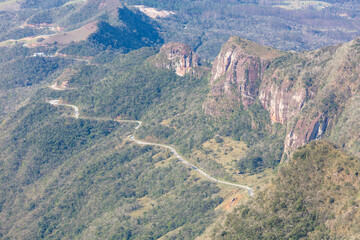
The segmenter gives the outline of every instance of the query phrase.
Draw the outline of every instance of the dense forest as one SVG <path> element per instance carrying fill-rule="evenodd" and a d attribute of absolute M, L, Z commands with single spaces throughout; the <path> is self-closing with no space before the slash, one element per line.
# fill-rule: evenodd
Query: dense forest
<path fill-rule="evenodd" d="M 256 55 L 257 51 L 239 51 L 235 58 L 241 56 L 245 61 L 234 66 L 260 64 L 252 91 L 254 95 L 251 104 L 244 104 L 240 95 L 223 103 L 235 106 L 226 114 L 212 115 L 205 112 L 206 104 L 212 91 L 223 92 L 222 88 L 214 89 L 214 85 L 228 77 L 227 73 L 213 80 L 214 60 L 230 35 L 236 35 L 284 50 L 303 51 L 350 40 L 359 34 L 359 4 L 355 1 L 311 1 L 310 8 L 276 0 L 176 1 L 135 0 L 131 1 L 95 0 L 91 1 L 44 0 L 0 1 L 0 239 L 301 239 L 347 239 L 358 235 L 359 179 L 359 159 L 348 154 L 359 154 L 358 120 L 359 116 L 359 39 L 349 43 L 307 52 L 283 52 L 272 59 Z M 171 146 L 193 166 L 186 165 L 165 147 L 135 144 L 131 139 L 132 134 L 139 140 Z M 233 78 L 226 87 L 236 92 L 242 79 L 247 87 L 250 83 L 250 68 L 244 67 L 244 79 Z M 180 45 L 166 53 L 162 45 L 171 41 L 189 44 L 194 52 Z M 72 107 L 48 104 L 55 99 L 64 104 L 75 104 L 79 109 L 80 117 L 75 119 Z M 265 98 L 286 99 L 279 103 L 260 99 L 260 87 L 269 91 Z M 158 8 L 150 11 L 167 15 L 150 16 L 135 4 Z M 292 152 L 291 144 L 302 137 L 304 141 L 296 152 Z M 248 190 L 222 184 L 220 180 L 248 186 Z M 194 68 L 188 60 L 197 58 L 196 53 L 201 59 Z M 133 122 L 115 120 L 142 120 L 140 128 Z M 302 105 L 290 105 L 302 97 L 304 92 Z M 180 67 L 186 70 L 183 76 L 175 71 Z M 289 118 L 277 120 L 279 112 Z M 206 178 L 197 170 L 204 171 L 212 177 Z M 255 46 L 246 40 L 242 46 Z M 54 38 L 54 42 L 46 43 L 48 38 Z"/>
<path fill-rule="evenodd" d="M 223 199 L 217 195 L 219 189 L 215 184 L 202 181 L 191 174 L 190 170 L 185 168 L 174 160 L 168 160 L 171 154 L 163 150 L 129 144 L 125 139 L 133 127 L 131 124 L 121 125 L 113 121 L 81 120 L 66 117 L 67 108 L 57 109 L 49 104 L 38 101 L 20 109 L 4 127 L 11 135 L 1 136 L 1 155 L 4 160 L 1 166 L 1 192 L 2 198 L 0 207 L 1 233 L 3 237 L 23 217 L 27 225 L 27 231 L 10 233 L 29 238 L 48 238 L 52 236 L 71 238 L 85 236 L 115 239 L 121 238 L 132 239 L 144 238 L 148 239 L 157 238 L 177 228 L 182 227 L 178 235 L 189 239 L 201 233 L 212 218 L 216 216 L 213 210 Z M 110 213 L 116 210 L 117 214 L 111 218 L 119 224 L 109 226 L 91 222 L 106 213 Z M 4 218 L 10 214 L 13 216 L 10 221 L 3 222 Z M 94 224 L 97 226 L 95 231 L 87 229 Z M 98 202 L 96 209 L 92 207 L 93 201 Z M 11 202 L 14 198 L 18 199 L 18 203 Z M 148 199 L 143 204 L 142 198 Z M 143 214 L 146 208 L 148 213 Z M 57 177 L 53 178 L 54 173 Z"/>

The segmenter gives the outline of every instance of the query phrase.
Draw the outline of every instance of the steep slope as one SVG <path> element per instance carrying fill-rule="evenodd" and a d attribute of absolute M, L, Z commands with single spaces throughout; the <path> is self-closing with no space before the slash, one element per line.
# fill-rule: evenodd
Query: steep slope
<path fill-rule="evenodd" d="M 157 30 L 150 21 L 150 19 L 144 15 L 139 12 L 135 13 L 129 9 L 125 7 L 118 9 L 118 14 L 121 25 L 119 26 L 112 26 L 108 23 L 104 22 L 100 22 L 98 26 L 98 31 L 93 34 L 89 36 L 89 41 L 104 50 L 108 48 L 117 49 L 121 49 L 125 52 L 147 46 L 152 46 L 163 42 Z"/>
<path fill-rule="evenodd" d="M 360 70 L 356 64 L 359 60 L 359 50 L 358 46 L 359 38 L 348 43 L 334 47 L 330 47 L 307 53 L 297 54 L 291 56 L 278 67 L 275 62 L 269 69 L 268 75 L 265 77 L 261 87 L 259 98 L 264 108 L 268 110 L 274 122 L 289 123 L 289 128 L 288 135 L 285 142 L 285 146 L 290 152 L 303 144 L 312 140 L 333 135 L 332 130 L 338 126 L 340 117 L 346 114 L 351 119 L 355 119 L 356 115 L 345 113 L 344 109 L 350 105 L 359 95 Z M 352 139 L 348 139 L 347 143 L 349 148 L 358 141 L 357 135 Z M 359 154 L 359 150 L 352 149 L 352 154 Z M 353 107 L 347 111 L 356 112 L 356 108 Z"/>
<path fill-rule="evenodd" d="M 356 239 L 360 237 L 360 231 L 359 227 L 360 217 L 359 207 L 360 201 L 359 193 L 360 187 L 360 160 L 345 154 L 331 144 L 319 141 L 314 141 L 295 152 L 292 159 L 284 166 L 280 170 L 278 174 L 267 189 L 260 193 L 253 199 L 236 210 L 233 214 L 229 215 L 224 225 L 214 231 L 214 239 Z"/>
<path fill-rule="evenodd" d="M 220 53 L 216 59 L 213 66 L 211 80 L 210 79 L 211 91 L 208 101 L 205 105 L 205 112 L 213 116 L 228 115 L 241 104 L 248 108 L 248 106 L 254 103 L 259 91 L 259 86 L 263 77 L 264 72 L 270 64 L 271 60 L 283 54 L 280 52 L 275 50 L 238 37 L 231 37 L 227 43 L 223 47 Z"/>
<path fill-rule="evenodd" d="M 230 186 L 224 188 L 216 183 L 208 181 L 195 171 L 185 166 L 169 151 L 159 147 L 140 146 L 127 139 L 130 134 L 134 134 L 134 123 L 108 121 L 115 118 L 126 119 L 142 119 L 145 125 L 136 134 L 136 138 L 149 142 L 157 138 L 168 145 L 174 143 L 177 150 L 182 154 L 188 150 L 189 137 L 204 138 L 204 130 L 208 127 L 202 123 L 201 100 L 206 94 L 206 80 L 194 78 L 188 74 L 183 77 L 177 76 L 172 70 L 155 68 L 147 60 L 159 52 L 153 48 L 144 48 L 125 54 L 116 53 L 108 51 L 80 64 L 67 66 L 67 70 L 70 75 L 67 91 L 55 91 L 49 88 L 50 81 L 40 82 L 42 88 L 36 91 L 15 113 L 7 115 L 1 125 L 0 148 L 0 234 L 1 238 L 50 239 L 54 238 L 69 239 L 112 239 L 154 239 L 173 234 L 182 239 L 193 239 L 202 233 L 206 227 L 222 210 L 215 210 L 231 193 L 247 198 L 247 192 Z M 241 183 L 235 179 L 213 160 L 201 159 L 195 165 L 219 179 Z M 161 120 L 183 111 L 182 106 L 186 109 L 185 125 L 176 132 L 172 128 L 159 124 Z M 73 113 L 71 109 L 46 103 L 49 99 L 60 99 L 64 102 L 79 105 L 80 119 L 69 118 Z M 199 120 L 194 119 L 198 114 Z"/>
<path fill-rule="evenodd" d="M 200 59 L 198 55 L 192 51 L 188 45 L 181 43 L 172 42 L 163 45 L 160 49 L 160 51 L 154 58 L 151 62 L 155 64 L 156 67 L 161 68 L 166 68 L 175 70 L 176 74 L 180 76 L 184 76 L 185 74 L 190 72 L 194 73 L 195 72 L 194 68 L 198 67 Z"/>
<path fill-rule="evenodd" d="M 68 118 L 73 110 L 59 106 L 55 107 L 46 103 L 46 99 L 56 96 L 67 96 L 65 91 L 59 92 L 43 88 L 22 108 L 8 117 L 1 125 L 2 134 L 0 138 L 0 196 L 0 238 L 50 239 L 54 238 L 71 239 L 92 239 L 96 238 L 111 239 L 145 239 L 158 238 L 176 229 L 182 238 L 193 238 L 201 233 L 205 227 L 218 213 L 213 210 L 222 202 L 220 187 L 203 179 L 172 156 L 171 152 L 158 147 L 140 146 L 127 140 L 128 135 L 133 134 L 134 123 L 117 123 L 104 114 L 88 118 L 87 111 L 81 111 L 80 119 Z M 77 96 L 81 91 L 69 89 Z"/>
<path fill-rule="evenodd" d="M 357 116 L 354 101 L 359 95 L 360 70 L 356 63 L 359 61 L 359 39 L 337 46 L 324 48 L 310 52 L 296 53 L 289 53 L 279 52 L 236 38 L 231 38 L 223 48 L 213 66 L 210 83 L 211 91 L 207 101 L 204 105 L 205 112 L 215 117 L 232 116 L 242 105 L 245 109 L 259 101 L 265 110 L 267 110 L 272 123 L 279 123 L 286 128 L 287 136 L 284 140 L 285 152 L 289 154 L 300 146 L 312 140 L 331 136 L 338 143 L 345 146 L 355 154 L 359 154 L 359 150 L 355 150 L 354 146 L 358 146 L 358 136 L 354 136 L 347 140 L 338 138 L 332 133 L 332 129 L 339 129 L 338 124 L 345 125 L 338 121 L 346 121 L 343 114 L 350 115 L 350 122 L 354 122 Z M 350 136 L 350 129 L 341 127 L 348 132 L 343 134 Z M 348 112 L 343 112 L 346 107 Z"/>

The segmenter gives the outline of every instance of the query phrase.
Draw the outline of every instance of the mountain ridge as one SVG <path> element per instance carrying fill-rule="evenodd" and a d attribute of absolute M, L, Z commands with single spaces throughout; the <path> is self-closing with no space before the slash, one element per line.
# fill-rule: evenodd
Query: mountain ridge
<path fill-rule="evenodd" d="M 285 152 L 289 153 L 298 147 L 312 140 L 331 135 L 331 129 L 335 124 L 348 100 L 360 94 L 355 84 L 360 81 L 358 76 L 360 72 L 355 64 L 358 60 L 356 47 L 360 38 L 347 43 L 332 47 L 327 47 L 314 51 L 301 53 L 279 52 L 273 55 L 273 60 L 261 59 L 262 55 L 250 53 L 252 51 L 261 51 L 257 45 L 253 48 L 248 49 L 249 43 L 244 46 L 243 41 L 238 42 L 231 38 L 219 54 L 212 70 L 210 84 L 210 95 L 204 107 L 206 113 L 215 117 L 229 116 L 242 104 L 246 109 L 258 99 L 264 109 L 268 111 L 272 122 L 288 125 L 287 136 L 285 140 Z M 243 54 L 234 53 L 232 49 L 239 49 L 234 51 L 247 53 Z"/>

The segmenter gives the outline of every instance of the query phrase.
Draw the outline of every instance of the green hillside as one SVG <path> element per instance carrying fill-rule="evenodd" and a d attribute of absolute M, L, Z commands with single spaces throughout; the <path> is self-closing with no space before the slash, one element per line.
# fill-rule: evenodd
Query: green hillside
<path fill-rule="evenodd" d="M 342 1 L 303 1 L 292 3 L 285 1 L 186 1 L 49 0 L 0 0 L 0 239 L 252 239 L 360 239 L 360 176 L 360 136 L 359 130 L 360 105 L 360 48 L 358 3 Z M 338 45 L 309 50 L 334 43 Z"/>
<path fill-rule="evenodd" d="M 173 230 L 182 227 L 178 234 L 190 239 L 202 232 L 211 219 L 215 217 L 214 208 L 223 200 L 218 194 L 219 189 L 215 184 L 201 180 L 175 159 L 169 159 L 170 153 L 158 148 L 136 146 L 128 142 L 127 137 L 133 130 L 133 124 L 120 124 L 112 121 L 87 120 L 68 118 L 68 109 L 62 107 L 56 108 L 42 101 L 34 102 L 21 109 L 2 126 L 2 130 L 5 134 L 1 136 L 1 203 L 0 207 L 1 235 L 4 239 L 21 238 L 34 239 L 67 238 L 65 239 L 82 238 L 134 239 L 143 238 L 149 239 L 160 237 Z M 167 164 L 158 164 L 166 159 Z"/>
<path fill-rule="evenodd" d="M 282 167 L 267 189 L 261 192 L 253 199 L 239 208 L 229 216 L 223 226 L 219 226 L 214 232 L 214 239 L 357 239 L 360 235 L 360 230 L 359 226 L 360 216 L 358 208 L 360 203 L 359 191 L 360 185 L 359 177 L 360 165 L 360 160 L 342 153 L 337 147 L 325 142 L 318 141 L 310 143 L 296 151 L 290 161 Z"/>

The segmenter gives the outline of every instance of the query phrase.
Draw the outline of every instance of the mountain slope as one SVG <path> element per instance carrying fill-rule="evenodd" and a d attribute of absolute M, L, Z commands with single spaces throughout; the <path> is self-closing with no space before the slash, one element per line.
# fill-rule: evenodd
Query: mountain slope
<path fill-rule="evenodd" d="M 238 38 L 232 38 L 221 51 L 213 67 L 210 85 L 211 91 L 207 101 L 204 105 L 205 112 L 215 117 L 231 116 L 241 107 L 248 108 L 259 100 L 262 106 L 268 113 L 272 123 L 280 123 L 286 130 L 286 138 L 284 139 L 285 153 L 290 154 L 300 146 L 312 140 L 320 138 L 329 138 L 348 149 L 355 155 L 359 154 L 358 144 L 359 138 L 357 134 L 351 134 L 351 129 L 344 126 L 345 117 L 350 118 L 349 123 L 356 128 L 357 108 L 354 104 L 359 95 L 360 70 L 356 64 L 359 60 L 359 38 L 348 43 L 309 52 L 295 53 L 274 52 L 273 50 L 258 47 L 253 44 Z M 246 50 L 250 47 L 254 51 L 262 51 L 262 55 Z M 349 139 L 337 138 L 337 134 L 349 136 Z M 272 55 L 271 60 L 265 57 L 266 52 Z M 344 129 L 341 134 L 339 128 Z"/>
<path fill-rule="evenodd" d="M 360 160 L 345 154 L 331 144 L 319 141 L 314 141 L 301 148 L 294 153 L 293 157 L 279 172 L 268 188 L 260 193 L 253 199 L 236 210 L 233 214 L 229 215 L 224 225 L 218 231 L 214 231 L 215 239 L 357 239 L 360 235 L 360 230 L 359 226 L 360 218 L 359 206 L 360 202 L 359 190 L 360 186 Z"/>
<path fill-rule="evenodd" d="M 226 230 L 215 237 L 272 238 L 324 238 L 330 236 L 347 237 L 358 234 L 355 227 L 358 222 L 358 160 L 347 156 L 329 144 L 318 141 L 309 144 L 296 153 L 297 147 L 321 138 L 338 144 L 341 149 L 358 155 L 360 136 L 353 130 L 359 128 L 359 39 L 341 45 L 300 53 L 278 51 L 238 37 L 232 37 L 222 49 L 213 65 L 205 59 L 201 60 L 188 45 L 174 42 L 165 44 L 159 49 L 167 30 L 159 27 L 159 19 L 153 20 L 115 0 L 96 0 L 83 2 L 77 1 L 62 5 L 62 0 L 45 10 L 22 8 L 10 28 L 15 31 L 1 37 L 15 36 L 24 27 L 24 35 L 2 43 L 0 69 L 0 111 L 0 238 L 28 239 L 145 239 L 166 238 L 193 239 L 202 234 L 208 225 L 248 197 L 243 190 L 207 181 L 163 148 L 137 145 L 128 139 L 129 135 L 136 135 L 136 139 L 172 146 L 191 163 L 218 179 L 253 187 L 256 198 L 229 218 Z M 54 99 L 79 106 L 80 119 L 71 118 L 72 110 L 63 106 L 52 106 L 47 102 Z M 112 121 L 115 119 L 142 120 L 143 126 L 135 132 L 133 123 Z M 93 28 L 75 42 L 67 41 L 88 26 Z M 34 33 L 52 36 L 45 39 L 28 37 Z M 62 43 L 56 41 L 57 37 L 70 37 Z M 270 178 L 279 171 L 279 176 L 271 183 Z M 249 229 L 243 228 L 238 222 L 251 225 Z M 28 41 L 36 45 L 23 46 Z M 25 1 L 37 4 L 43 1 Z"/>

